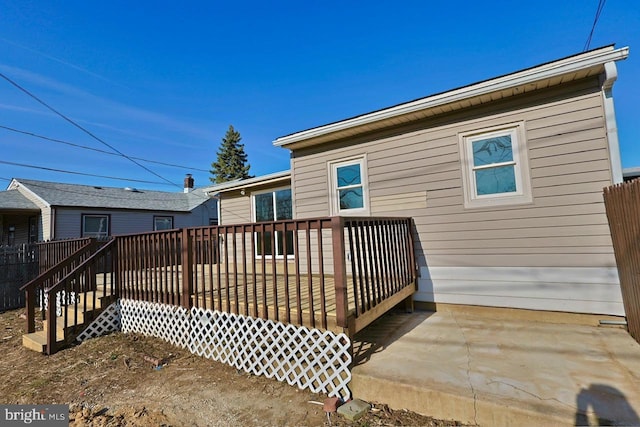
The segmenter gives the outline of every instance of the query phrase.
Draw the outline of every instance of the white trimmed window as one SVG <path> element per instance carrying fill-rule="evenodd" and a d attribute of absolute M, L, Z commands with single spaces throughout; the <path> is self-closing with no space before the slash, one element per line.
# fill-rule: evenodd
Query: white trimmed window
<path fill-rule="evenodd" d="M 369 211 L 366 166 L 366 157 L 360 157 L 352 159 L 329 163 L 330 187 L 330 204 L 333 215 L 367 215 Z"/>
<path fill-rule="evenodd" d="M 524 122 L 504 126 L 463 133 L 459 134 L 459 141 L 462 165 L 465 208 L 486 207 L 514 204 L 531 203 L 532 199 L 528 160 L 526 144 L 524 133 Z"/>
<path fill-rule="evenodd" d="M 110 215 L 82 214 L 82 237 L 90 237 L 103 238 L 109 236 L 109 225 Z"/>

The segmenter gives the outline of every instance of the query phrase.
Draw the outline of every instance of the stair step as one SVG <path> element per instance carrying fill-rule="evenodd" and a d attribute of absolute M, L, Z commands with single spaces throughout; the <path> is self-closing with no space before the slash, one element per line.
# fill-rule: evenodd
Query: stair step
<path fill-rule="evenodd" d="M 91 291 L 83 292 L 78 293 L 78 300 L 81 304 L 86 298 L 88 304 L 93 302 L 94 294 L 95 294 L 96 303 L 99 304 L 105 296 L 104 295 L 104 291 L 101 287 L 95 291 Z"/>
<path fill-rule="evenodd" d="M 47 343 L 46 335 L 44 331 L 36 331 L 36 332 L 23 335 L 23 346 L 31 350 L 43 353 L 45 352 Z M 61 343 L 65 340 L 60 339 L 56 342 Z"/>
<path fill-rule="evenodd" d="M 66 336 L 66 332 L 64 322 L 64 317 L 56 317 L 56 325 L 57 329 L 56 332 L 57 336 L 62 337 Z M 78 323 L 74 322 L 74 318 L 70 315 L 67 321 L 66 329 L 70 329 L 77 326 L 84 326 L 85 323 L 83 317 L 78 316 Z M 44 331 L 48 331 L 48 322 L 44 319 L 43 324 Z"/>

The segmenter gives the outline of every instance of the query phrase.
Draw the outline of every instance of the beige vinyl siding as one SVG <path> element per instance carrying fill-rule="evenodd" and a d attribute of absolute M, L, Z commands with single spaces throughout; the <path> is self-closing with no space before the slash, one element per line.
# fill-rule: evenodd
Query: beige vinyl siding
<path fill-rule="evenodd" d="M 247 223 L 252 222 L 251 199 L 249 193 L 243 196 L 239 191 L 235 191 L 232 193 L 224 193 L 219 200 L 220 206 L 219 212 L 220 212 L 219 224 L 223 225 Z"/>
<path fill-rule="evenodd" d="M 45 207 L 41 208 L 40 221 L 39 228 L 40 226 L 39 235 L 39 240 L 47 241 L 56 238 L 54 235 L 55 231 L 52 229 L 53 219 L 52 221 L 53 212 L 53 208 Z"/>
<path fill-rule="evenodd" d="M 17 189 L 20 193 L 35 204 L 40 210 L 39 220 L 38 241 L 45 241 L 57 238 L 54 234 L 54 230 L 52 230 L 52 208 L 33 193 L 20 184 Z"/>
<path fill-rule="evenodd" d="M 299 218 L 328 215 L 327 162 L 366 154 L 371 216 L 412 216 L 419 236 L 416 240 L 418 261 L 422 267 L 439 268 L 463 266 L 482 269 L 495 267 L 532 268 L 596 267 L 608 270 L 616 266 L 603 202 L 602 188 L 611 184 L 611 170 L 601 96 L 597 79 L 590 79 L 560 88 L 555 88 L 518 97 L 427 121 L 405 130 L 397 129 L 375 136 L 325 145 L 325 149 L 315 148 L 297 150 L 292 157 L 292 170 L 294 174 L 295 209 Z M 529 160 L 533 203 L 483 208 L 465 209 L 458 133 L 523 121 Z M 512 293 L 505 282 L 498 291 L 507 302 L 512 295 L 514 306 L 530 307 L 517 301 L 528 295 Z M 448 298 L 447 302 L 469 303 L 474 297 L 452 287 L 441 294 L 458 292 L 460 299 Z M 616 295 L 617 276 L 608 283 L 600 284 Z M 587 295 L 601 295 L 599 288 L 586 289 Z M 424 296 L 430 284 L 423 277 L 421 287 Z M 490 299 L 495 296 L 485 290 L 479 293 Z M 547 297 L 553 299 L 551 288 L 547 288 Z M 603 301 L 602 307 L 610 307 L 612 303 Z M 590 305 L 585 310 L 598 310 Z"/>
<path fill-rule="evenodd" d="M 470 253 L 464 256 L 464 262 L 473 265 L 481 260 L 476 250 L 503 248 L 506 256 L 518 255 L 518 248 L 532 247 L 550 248 L 605 247 L 607 256 L 599 255 L 598 264 L 613 267 L 614 261 L 601 193 L 603 187 L 612 183 L 600 94 L 593 80 L 591 90 L 573 97 L 559 97 L 557 88 L 548 95 L 556 100 L 548 104 L 540 103 L 540 96 L 534 96 L 534 105 L 470 120 L 448 124 L 306 155 L 298 150 L 291 163 L 295 174 L 295 204 L 298 217 L 308 217 L 328 214 L 327 162 L 366 153 L 371 203 L 371 215 L 410 215 L 415 219 L 423 248 L 435 256 L 447 249 L 471 249 Z M 524 120 L 532 182 L 533 204 L 464 210 L 463 201 L 460 156 L 458 148 L 458 133 Z M 540 254 L 524 264 L 559 265 L 565 263 L 554 254 Z M 379 203 L 397 198 L 398 203 Z M 523 215 L 528 221 L 513 221 Z M 588 219 L 580 218 L 583 214 L 591 214 Z M 443 260 L 440 256 L 429 261 Z M 579 86 L 585 91 L 583 81 Z M 421 206 L 426 198 L 426 208 Z M 493 226 L 485 224 L 492 220 Z"/>

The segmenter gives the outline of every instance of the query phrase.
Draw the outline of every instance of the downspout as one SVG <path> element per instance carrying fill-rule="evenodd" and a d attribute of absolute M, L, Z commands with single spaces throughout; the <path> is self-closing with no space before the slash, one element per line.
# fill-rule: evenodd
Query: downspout
<path fill-rule="evenodd" d="M 614 185 L 623 182 L 622 167 L 617 127 L 612 90 L 613 85 L 617 77 L 617 68 L 615 62 L 611 61 L 604 64 L 605 70 L 602 80 L 603 102 L 606 130 L 611 166 L 612 180 Z"/>

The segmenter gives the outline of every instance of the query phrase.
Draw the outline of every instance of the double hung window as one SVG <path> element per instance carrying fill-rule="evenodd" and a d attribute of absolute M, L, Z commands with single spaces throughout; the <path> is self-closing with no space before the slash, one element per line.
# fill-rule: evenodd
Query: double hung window
<path fill-rule="evenodd" d="M 365 157 L 330 163 L 331 200 L 332 214 L 339 215 L 366 215 L 368 211 L 367 181 L 366 176 Z"/>
<path fill-rule="evenodd" d="M 462 171 L 464 180 L 465 207 L 469 208 L 511 204 L 527 203 L 532 201 L 526 145 L 524 139 L 524 127 L 522 122 L 504 127 L 487 129 L 475 132 L 464 133 L 460 135 L 460 148 L 463 167 Z"/>

